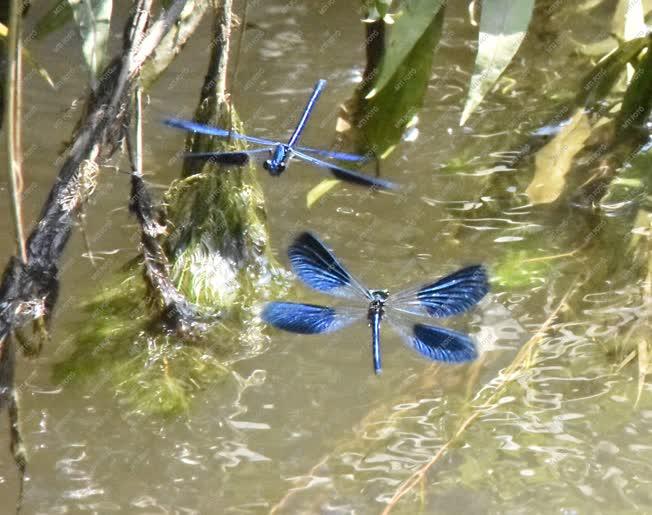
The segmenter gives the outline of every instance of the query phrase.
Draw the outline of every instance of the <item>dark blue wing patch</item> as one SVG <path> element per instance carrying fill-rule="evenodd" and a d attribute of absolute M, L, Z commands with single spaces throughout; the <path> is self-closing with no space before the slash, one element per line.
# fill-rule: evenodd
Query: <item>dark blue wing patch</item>
<path fill-rule="evenodd" d="M 187 159 L 199 160 L 208 162 L 208 161 L 221 164 L 241 166 L 249 162 L 251 157 L 260 155 L 264 158 L 264 154 L 268 154 L 271 152 L 266 148 L 241 151 L 225 152 L 203 152 L 187 153 L 183 155 Z"/>
<path fill-rule="evenodd" d="M 309 304 L 286 302 L 270 302 L 264 308 L 260 317 L 266 322 L 280 329 L 301 334 L 317 334 L 335 331 L 361 318 L 363 312 L 337 310 L 330 307 Z"/>
<path fill-rule="evenodd" d="M 355 280 L 327 247 L 315 236 L 307 231 L 298 235 L 288 250 L 288 255 L 293 269 L 297 276 L 309 286 L 319 291 L 333 295 L 347 297 L 369 298 L 369 292 Z"/>
<path fill-rule="evenodd" d="M 444 328 L 422 324 L 415 324 L 413 327 L 413 333 L 409 338 L 409 342 L 410 346 L 422 355 L 432 360 L 450 363 L 457 363 L 471 361 L 477 358 L 477 351 L 474 343 L 467 335 Z"/>
<path fill-rule="evenodd" d="M 428 315 L 434 317 L 446 317 L 458 314 L 468 310 L 482 299 L 489 292 L 489 284 L 486 271 L 482 265 L 476 265 L 459 270 L 432 283 L 417 289 L 398 293 L 390 298 L 389 303 L 398 310 L 419 315 Z"/>
<path fill-rule="evenodd" d="M 319 167 L 328 170 L 337 178 L 354 184 L 388 190 L 397 190 L 401 187 L 397 184 L 392 182 L 378 177 L 374 177 L 329 163 L 296 150 L 292 153 L 300 159 Z"/>

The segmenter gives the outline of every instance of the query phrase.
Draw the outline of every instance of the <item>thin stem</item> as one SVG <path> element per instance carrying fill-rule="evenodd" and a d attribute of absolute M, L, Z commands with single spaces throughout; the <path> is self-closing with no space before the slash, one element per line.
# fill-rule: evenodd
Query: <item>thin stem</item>
<path fill-rule="evenodd" d="M 218 104 L 224 103 L 226 99 L 226 81 L 231 34 L 232 20 L 232 0 L 224 0 L 221 10 L 221 16 L 218 22 L 222 24 L 221 36 L 220 55 L 217 61 L 217 80 L 216 93 Z"/>
<path fill-rule="evenodd" d="M 15 230 L 17 249 L 23 262 L 27 261 L 24 233 L 22 223 L 21 195 L 20 186 L 22 174 L 21 168 L 20 143 L 20 92 L 21 50 L 20 38 L 21 24 L 21 13 L 20 9 L 22 5 L 18 0 L 11 0 L 9 12 L 9 27 L 7 57 L 7 71 L 5 79 L 6 102 L 5 109 L 5 133 L 7 152 L 7 169 L 13 221 Z"/>
<path fill-rule="evenodd" d="M 567 302 L 571 295 L 575 292 L 578 281 L 576 278 L 557 305 L 540 328 L 521 349 L 511 364 L 501 372 L 501 379 L 488 399 L 460 424 L 453 435 L 438 451 L 431 459 L 420 467 L 405 481 L 396 489 L 393 496 L 381 514 L 388 515 L 404 495 L 411 491 L 426 478 L 426 474 L 445 454 L 452 445 L 482 413 L 482 410 L 487 409 L 499 396 L 503 389 L 515 379 L 517 370 L 525 365 L 532 358 L 532 353 L 550 329 L 563 308 L 567 306 Z"/>
<path fill-rule="evenodd" d="M 237 76 L 240 60 L 240 54 L 245 33 L 247 20 L 248 0 L 244 0 L 239 32 L 236 50 L 234 54 L 231 78 L 231 87 L 232 91 L 231 96 L 231 100 L 228 104 L 229 118 L 229 130 L 232 130 L 232 107 L 235 103 L 233 96 L 234 87 L 233 86 L 237 80 Z"/>
<path fill-rule="evenodd" d="M 142 153 L 143 143 L 142 118 L 142 94 L 140 86 L 138 84 L 135 89 L 135 111 L 134 115 L 136 130 L 134 150 L 134 168 L 133 173 L 142 177 L 143 163 Z"/>
<path fill-rule="evenodd" d="M 214 13 L 211 50 L 208 67 L 201 90 L 199 104 L 195 114 L 195 121 L 206 124 L 216 118 L 221 123 L 227 121 L 230 128 L 232 114 L 226 95 L 226 73 L 228 66 L 228 62 L 231 33 L 233 0 L 225 0 L 221 5 L 217 1 L 213 3 Z M 186 150 L 192 153 L 207 150 L 213 150 L 211 139 L 190 132 L 186 139 Z M 197 174 L 203 168 L 204 163 L 198 168 L 196 163 L 191 160 L 184 160 L 182 172 L 182 177 L 185 178 Z"/>

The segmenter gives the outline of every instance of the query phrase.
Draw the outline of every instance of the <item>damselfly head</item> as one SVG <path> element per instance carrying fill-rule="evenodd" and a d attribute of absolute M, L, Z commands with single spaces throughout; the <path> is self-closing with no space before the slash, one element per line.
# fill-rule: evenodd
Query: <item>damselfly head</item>
<path fill-rule="evenodd" d="M 375 314 L 379 314 L 382 318 L 385 312 L 384 304 L 388 296 L 388 290 L 369 290 L 372 297 L 369 307 L 368 316 L 369 321 L 372 322 Z"/>
<path fill-rule="evenodd" d="M 285 163 L 276 161 L 272 159 L 264 160 L 263 167 L 273 176 L 277 176 L 281 174 L 281 173 L 285 171 L 286 167 Z"/>
<path fill-rule="evenodd" d="M 370 293 L 374 301 L 384 302 L 388 298 L 389 294 L 388 290 L 386 289 L 379 289 L 377 290 L 370 290 Z"/>

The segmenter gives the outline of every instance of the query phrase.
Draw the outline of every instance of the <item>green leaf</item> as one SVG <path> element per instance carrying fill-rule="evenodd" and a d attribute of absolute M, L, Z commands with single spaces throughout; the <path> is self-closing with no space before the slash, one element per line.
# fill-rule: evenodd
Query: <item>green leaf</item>
<path fill-rule="evenodd" d="M 627 63 L 632 62 L 648 43 L 648 38 L 637 38 L 624 43 L 604 57 L 584 78 L 580 89 L 575 101 L 578 105 L 582 105 L 592 109 L 596 103 L 601 101 L 613 90 L 619 78 L 625 69 Z"/>
<path fill-rule="evenodd" d="M 73 20 L 73 12 L 68 0 L 58 0 L 48 12 L 40 18 L 35 27 L 36 38 L 41 39 L 50 34 L 62 28 Z"/>
<path fill-rule="evenodd" d="M 526 191 L 533 204 L 551 203 L 557 199 L 562 193 L 566 183 L 566 177 L 578 152 L 583 149 L 586 141 L 591 133 L 591 126 L 586 113 L 583 109 L 579 109 L 565 126 L 556 134 L 554 138 L 538 151 L 535 157 L 535 174 Z"/>
<path fill-rule="evenodd" d="M 645 22 L 643 6 L 641 0 L 619 0 L 612 22 L 612 30 L 614 35 L 621 41 L 627 41 L 646 36 L 647 32 L 647 27 Z M 634 70 L 632 66 L 628 64 L 627 69 L 627 78 L 626 83 L 628 84 L 633 79 Z"/>
<path fill-rule="evenodd" d="M 372 89 L 367 95 L 367 99 L 372 98 L 387 86 L 408 59 L 408 57 L 421 42 L 428 32 L 432 32 L 432 28 L 436 16 L 446 0 L 407 0 L 403 6 L 400 15 L 392 26 L 380 68 Z"/>
<path fill-rule="evenodd" d="M 82 51 L 87 65 L 91 73 L 93 88 L 95 80 L 102 68 L 107 54 L 108 41 L 110 29 L 110 22 L 113 0 L 68 0 L 82 40 Z"/>
<path fill-rule="evenodd" d="M 516 3 L 512 0 L 483 0 L 482 7 L 479 40 L 474 72 L 470 84 L 467 100 L 460 121 L 460 125 L 464 125 L 467 120 L 496 82 L 511 60 L 520 46 L 529 25 L 534 5 L 534 0 L 520 0 Z"/>
<path fill-rule="evenodd" d="M 416 115 L 423 102 L 431 72 L 434 49 L 440 38 L 445 11 L 441 9 L 431 24 L 397 68 L 395 73 L 380 91 L 374 97 L 361 99 L 355 118 L 355 124 L 364 136 L 364 145 L 373 150 L 381 159 L 389 153 L 400 139 L 405 129 L 416 119 Z M 396 23 L 391 32 L 401 31 L 405 13 Z"/>
<path fill-rule="evenodd" d="M 310 208 L 323 196 L 329 191 L 339 184 L 341 182 L 336 179 L 325 179 L 319 183 L 308 192 L 306 200 L 307 200 L 307 207 Z"/>
<path fill-rule="evenodd" d="M 621 109 L 616 120 L 616 125 L 618 130 L 628 130 L 632 128 L 640 127 L 647 119 L 652 105 L 652 51 L 648 38 L 648 47 L 647 52 L 638 65 L 635 73 L 625 93 L 623 100 Z"/>

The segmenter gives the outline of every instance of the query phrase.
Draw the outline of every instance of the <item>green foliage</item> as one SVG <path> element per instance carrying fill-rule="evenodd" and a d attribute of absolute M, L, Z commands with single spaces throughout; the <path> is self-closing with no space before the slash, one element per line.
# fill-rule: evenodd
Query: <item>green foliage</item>
<path fill-rule="evenodd" d="M 492 281 L 506 289 L 513 290 L 533 287 L 542 283 L 549 274 L 551 267 L 551 263 L 549 260 L 539 259 L 531 254 L 534 254 L 525 249 L 506 253 L 492 269 Z"/>
<path fill-rule="evenodd" d="M 434 45 L 428 48 L 421 48 L 413 55 L 413 51 L 424 43 L 423 38 L 425 34 L 433 31 L 433 25 L 438 25 L 438 30 L 441 31 L 442 18 L 435 24 L 435 19 L 445 3 L 444 0 L 408 0 L 402 6 L 396 22 L 391 29 L 382 60 L 379 66 L 377 75 L 371 90 L 366 96 L 367 99 L 372 98 L 391 83 L 395 86 L 397 77 L 401 79 L 406 76 L 400 76 L 399 72 L 405 69 L 405 63 L 410 61 L 414 64 L 415 58 L 421 56 L 425 53 L 431 53 Z M 434 42 L 438 42 L 438 36 Z"/>
<path fill-rule="evenodd" d="M 255 300 L 278 294 L 285 288 L 286 277 L 273 256 L 269 245 L 263 194 L 257 178 L 257 171 L 253 165 L 237 168 L 225 168 L 210 162 L 196 168 L 188 161 L 184 170 L 185 177 L 173 183 L 165 195 L 168 218 L 173 229 L 165 242 L 172 265 L 170 273 L 178 288 L 191 302 L 218 310 L 227 310 L 235 317 Z M 186 148 L 189 152 L 213 151 L 224 147 L 217 139 L 189 133 Z M 198 116 L 203 123 L 216 123 L 222 126 L 228 125 L 228 117 L 202 118 L 210 108 L 210 101 L 200 105 Z M 230 114 L 235 130 L 241 130 L 242 126 L 234 110 Z"/>
<path fill-rule="evenodd" d="M 616 126 L 618 130 L 626 130 L 632 127 L 639 127 L 647 120 L 652 104 L 652 52 L 649 45 L 650 39 L 646 38 L 648 42 L 648 50 L 637 67 L 636 72 L 625 94 L 621 108 L 616 121 Z"/>
<path fill-rule="evenodd" d="M 525 36 L 532 14 L 534 6 L 534 0 L 522 0 L 518 2 L 507 0 L 483 0 L 478 43 L 478 51 L 473 75 L 471 79 L 467 100 L 460 121 L 460 125 L 464 125 L 469 117 L 499 78 L 514 56 Z"/>
<path fill-rule="evenodd" d="M 647 118 L 652 107 L 652 58 L 647 52 L 639 61 L 638 56 L 645 51 L 649 44 L 648 38 L 638 38 L 623 43 L 599 62 L 582 80 L 580 90 L 571 106 L 565 106 L 563 113 L 570 113 L 549 142 L 535 151 L 535 174 L 526 191 L 534 204 L 551 203 L 561 198 L 563 194 L 599 198 L 605 185 L 616 177 L 624 159 L 629 159 L 644 139 L 639 128 Z M 634 65 L 635 71 L 620 104 L 617 92 L 619 81 L 623 76 L 629 64 Z"/>
<path fill-rule="evenodd" d="M 433 3 L 416 2 L 411 10 L 405 10 L 392 28 L 389 49 L 381 62 L 379 75 L 370 93 L 360 100 L 359 108 L 356 115 L 356 125 L 362 132 L 366 146 L 372 149 L 377 156 L 385 157 L 400 139 L 405 129 L 413 120 L 422 104 L 430 77 L 433 55 L 433 50 L 440 38 L 444 15 L 444 9 L 438 9 L 432 17 Z M 424 17 L 431 20 L 411 46 L 395 43 L 405 38 L 409 41 L 414 37 L 416 32 L 411 25 L 417 21 L 420 28 Z"/>
<path fill-rule="evenodd" d="M 598 103 L 606 98 L 613 90 L 618 80 L 622 75 L 628 63 L 633 62 L 638 54 L 645 48 L 648 42 L 647 38 L 638 38 L 625 42 L 620 45 L 601 60 L 587 75 L 584 79 L 575 100 L 576 104 L 592 109 L 596 108 Z"/>
<path fill-rule="evenodd" d="M 48 35 L 61 29 L 69 23 L 73 21 L 73 11 L 68 1 L 69 0 L 59 0 L 54 2 L 54 4 L 50 10 L 40 18 L 35 27 L 36 39 L 42 39 Z"/>
<path fill-rule="evenodd" d="M 391 21 L 388 37 L 379 56 L 377 52 L 370 52 L 366 75 L 367 82 L 359 91 L 352 124 L 360 131 L 362 137 L 360 146 L 372 149 L 377 156 L 385 157 L 400 139 L 405 129 L 415 120 L 422 103 L 430 76 L 434 48 L 440 39 L 444 18 L 444 7 L 447 2 L 436 0 L 405 0 L 393 15 L 386 14 L 386 3 L 379 7 L 376 2 L 364 2 L 369 14 L 366 21 L 387 24 Z M 485 0 L 482 5 L 482 14 L 477 59 L 460 125 L 463 125 L 498 79 L 517 51 L 524 37 L 532 15 L 534 0 L 514 3 L 506 0 Z"/>
<path fill-rule="evenodd" d="M 267 296 L 283 288 L 283 273 L 278 269 L 269 249 L 261 194 L 253 176 L 253 170 L 242 170 L 216 171 L 210 170 L 175 182 L 165 196 L 169 218 L 176 229 L 170 236 L 167 243 L 172 259 L 171 275 L 180 290 L 191 302 L 217 309 L 230 310 L 248 305 L 255 299 Z"/>

